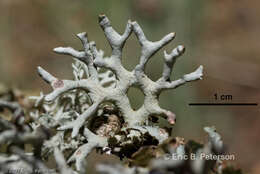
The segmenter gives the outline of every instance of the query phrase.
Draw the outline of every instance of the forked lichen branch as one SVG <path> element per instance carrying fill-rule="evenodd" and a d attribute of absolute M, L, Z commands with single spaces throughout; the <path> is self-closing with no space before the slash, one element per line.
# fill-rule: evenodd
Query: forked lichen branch
<path fill-rule="evenodd" d="M 151 80 L 145 73 L 146 64 L 152 56 L 167 44 L 174 39 L 176 33 L 170 33 L 158 41 L 152 42 L 147 39 L 143 31 L 137 22 L 128 21 L 123 35 L 114 30 L 108 18 L 104 15 L 99 15 L 99 23 L 112 49 L 112 53 L 110 57 L 104 57 L 104 52 L 97 49 L 95 42 L 89 41 L 86 32 L 77 34 L 83 46 L 83 50 L 79 51 L 69 47 L 59 47 L 54 49 L 55 53 L 69 55 L 75 58 L 85 64 L 85 68 L 86 78 L 75 80 L 62 80 L 52 75 L 39 66 L 37 71 L 43 79 L 52 86 L 53 90 L 50 94 L 44 95 L 41 99 L 48 103 L 54 102 L 63 94 L 76 89 L 83 89 L 91 99 L 91 104 L 84 112 L 80 114 L 73 120 L 64 124 L 57 128 L 59 130 L 65 130 L 72 129 L 72 139 L 78 135 L 81 128 L 84 127 L 85 132 L 92 132 L 87 126 L 87 121 L 97 115 L 97 111 L 102 104 L 107 102 L 112 103 L 118 108 L 124 120 L 124 129 L 131 128 L 137 128 L 140 132 L 144 133 L 142 126 L 146 127 L 148 132 L 155 129 L 149 129 L 148 120 L 149 116 L 161 116 L 166 119 L 171 124 L 175 124 L 175 114 L 160 107 L 158 99 L 162 91 L 169 89 L 173 89 L 188 82 L 202 79 L 202 75 L 203 67 L 201 66 L 193 72 L 185 75 L 181 78 L 177 80 L 171 81 L 170 78 L 173 66 L 178 58 L 184 53 L 185 48 L 182 46 L 178 46 L 169 53 L 164 52 L 164 66 L 161 78 L 156 81 Z M 122 58 L 122 51 L 127 39 L 132 32 L 135 34 L 141 47 L 141 54 L 139 62 L 133 70 L 129 71 L 125 69 L 121 62 Z M 74 157 L 79 153 L 80 159 L 84 158 L 94 147 L 103 147 L 107 146 L 107 139 L 98 135 L 92 133 L 91 139 L 86 134 L 85 136 L 89 141 L 88 145 L 84 145 L 79 148 L 80 154 L 77 150 L 70 160 L 82 161 Z M 137 87 L 144 93 L 144 103 L 138 110 L 134 110 L 131 106 L 127 94 L 128 89 L 133 86 Z M 103 68 L 109 70 L 104 73 L 99 71 Z M 100 140 L 100 142 L 91 140 L 92 138 L 96 140 Z M 77 168 L 81 168 L 78 161 Z"/>

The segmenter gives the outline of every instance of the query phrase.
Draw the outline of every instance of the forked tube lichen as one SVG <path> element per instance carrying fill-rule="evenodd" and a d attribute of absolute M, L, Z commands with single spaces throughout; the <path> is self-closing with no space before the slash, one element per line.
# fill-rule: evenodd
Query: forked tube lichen
<path fill-rule="evenodd" d="M 86 74 L 86 78 L 75 80 L 61 80 L 51 74 L 38 66 L 38 72 L 43 79 L 52 86 L 53 91 L 42 98 L 45 102 L 54 102 L 60 96 L 72 90 L 79 89 L 85 90 L 91 101 L 90 105 L 83 113 L 79 113 L 75 119 L 65 123 L 58 127 L 57 130 L 67 130 L 72 129 L 71 137 L 74 138 L 79 134 L 80 129 L 84 127 L 84 136 L 87 137 L 88 143 L 80 147 L 82 153 L 74 152 L 73 159 L 75 155 L 82 156 L 75 161 L 85 157 L 93 148 L 100 146 L 104 148 L 107 144 L 107 137 L 100 137 L 92 132 L 86 124 L 91 117 L 95 117 L 99 107 L 104 103 L 108 102 L 113 103 L 115 107 L 119 110 L 124 121 L 124 128 L 134 128 L 138 130 L 143 126 L 147 127 L 151 126 L 147 124 L 150 116 L 161 116 L 166 119 L 170 124 L 174 124 L 176 119 L 174 113 L 164 109 L 159 106 L 159 96 L 163 90 L 173 89 L 188 82 L 202 79 L 202 75 L 203 67 L 201 66 L 193 72 L 185 75 L 181 78 L 177 80 L 171 81 L 170 78 L 172 70 L 177 58 L 181 56 L 186 49 L 182 46 L 178 46 L 172 50 L 169 54 L 164 50 L 164 65 L 162 75 L 163 76 L 156 81 L 151 80 L 145 73 L 146 64 L 152 56 L 167 44 L 174 39 L 176 33 L 170 33 L 158 41 L 152 42 L 147 39 L 143 31 L 137 22 L 128 21 L 124 32 L 122 35 L 115 31 L 106 15 L 99 15 L 99 23 L 112 49 L 112 53 L 110 57 L 104 57 L 103 51 L 97 49 L 95 42 L 89 40 L 85 32 L 77 34 L 83 46 L 83 50 L 79 51 L 69 47 L 59 47 L 54 49 L 55 53 L 69 55 L 80 61 L 84 64 L 84 70 Z M 132 71 L 126 70 L 122 64 L 122 52 L 126 41 L 132 32 L 136 35 L 138 41 L 141 46 L 141 55 L 138 63 Z M 133 86 L 138 88 L 144 93 L 144 103 L 138 110 L 134 110 L 131 106 L 127 94 L 128 89 Z M 106 68 L 108 73 L 113 75 L 105 76 L 103 72 L 100 79 L 99 68 Z M 113 85 L 103 85 L 108 83 L 113 83 Z M 152 129 L 146 128 L 148 132 Z M 76 167 L 80 168 L 79 163 Z"/>

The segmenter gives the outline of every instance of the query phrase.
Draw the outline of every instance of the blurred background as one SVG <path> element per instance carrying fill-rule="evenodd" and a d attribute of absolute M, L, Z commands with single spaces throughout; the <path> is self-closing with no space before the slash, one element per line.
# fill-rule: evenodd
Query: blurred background
<path fill-rule="evenodd" d="M 260 3 L 256 0 L 245 1 L 241 0 L 198 0 L 194 1 L 184 0 L 133 0 L 129 1 L 115 0 L 79 0 L 75 1 L 71 0 L 0 0 L 0 83 L 27 91 L 28 94 L 37 94 L 41 91 L 47 92 L 51 90 L 37 75 L 36 68 L 39 65 L 58 77 L 67 79 L 72 78 L 71 64 L 74 60 L 69 57 L 53 54 L 52 49 L 59 46 L 71 46 L 80 50 L 81 46 L 75 35 L 80 32 L 87 31 L 90 40 L 94 40 L 99 48 L 105 51 L 106 57 L 111 54 L 110 48 L 101 29 L 98 24 L 98 15 L 104 13 L 109 17 L 115 29 L 122 33 L 128 19 L 135 20 L 141 25 L 148 38 L 153 41 L 158 40 L 172 31 L 177 33 L 176 39 L 165 48 L 168 52 L 176 46 L 182 43 L 186 48 L 186 52 L 175 65 L 172 78 L 176 79 L 187 73 L 194 71 L 200 64 L 204 65 L 204 80 L 190 83 L 175 90 L 168 91 L 162 94 L 160 98 L 162 107 L 174 111 L 177 116 L 177 122 L 172 135 L 200 141 L 205 140 L 204 126 L 215 126 L 222 135 L 229 152 L 236 155 L 236 164 L 247 172 L 260 174 L 260 106 L 187 106 L 191 102 L 215 102 L 214 95 L 232 95 L 232 102 L 260 102 L 260 45 L 259 41 L 260 29 L 259 19 L 260 15 L 259 7 Z M 126 68 L 130 70 L 137 64 L 140 53 L 140 47 L 133 33 L 125 45 L 123 63 Z M 161 50 L 153 58 L 147 67 L 147 73 L 150 78 L 156 80 L 161 76 L 163 64 L 163 55 Z M 134 108 L 141 107 L 143 100 L 143 95 L 140 90 L 131 88 L 129 92 L 131 103 Z M 95 154 L 90 157 L 90 163 L 94 163 L 97 159 Z"/>

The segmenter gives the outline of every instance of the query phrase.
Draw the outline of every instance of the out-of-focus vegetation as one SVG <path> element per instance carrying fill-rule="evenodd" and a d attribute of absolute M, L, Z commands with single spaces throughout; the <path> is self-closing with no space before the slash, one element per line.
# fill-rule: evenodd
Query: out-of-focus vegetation
<path fill-rule="evenodd" d="M 32 93 L 49 90 L 36 73 L 36 66 L 40 65 L 59 77 L 71 77 L 71 58 L 57 55 L 52 52 L 53 47 L 70 45 L 80 49 L 78 41 L 73 35 L 82 31 L 86 31 L 91 39 L 96 41 L 98 48 L 103 49 L 108 56 L 111 52 L 102 31 L 97 22 L 97 15 L 104 12 L 111 20 L 116 29 L 123 32 L 127 19 L 137 20 L 143 28 L 149 39 L 158 41 L 165 33 L 176 32 L 178 37 L 167 47 L 168 51 L 178 44 L 184 44 L 187 49 L 185 55 L 177 62 L 178 66 L 174 70 L 172 77 L 178 77 L 201 64 L 205 65 L 205 75 L 203 80 L 166 93 L 160 99 L 163 106 L 176 112 L 177 118 L 177 124 L 174 128 L 174 135 L 201 140 L 202 135 L 201 128 L 207 125 L 215 125 L 222 134 L 225 142 L 228 146 L 230 152 L 236 155 L 237 163 L 248 171 L 252 170 L 257 174 L 259 170 L 260 143 L 259 128 L 260 119 L 259 107 L 189 107 L 188 102 L 214 102 L 214 93 L 233 95 L 233 102 L 260 102 L 260 54 L 258 37 L 260 30 L 259 16 L 260 12 L 257 7 L 260 3 L 256 0 L 247 1 L 237 0 L 214 0 L 210 1 L 200 0 L 193 1 L 183 0 L 142 0 L 122 1 L 118 0 L 80 1 L 65 0 L 61 1 L 55 0 L 0 0 L 0 82 L 23 89 Z M 124 53 L 123 63 L 130 70 L 137 62 L 141 50 L 133 34 L 128 41 Z M 162 57 L 162 50 L 149 63 L 148 73 L 153 80 L 160 77 L 163 64 Z M 138 107 L 142 102 L 142 93 L 135 89 L 129 90 L 133 106 Z"/>

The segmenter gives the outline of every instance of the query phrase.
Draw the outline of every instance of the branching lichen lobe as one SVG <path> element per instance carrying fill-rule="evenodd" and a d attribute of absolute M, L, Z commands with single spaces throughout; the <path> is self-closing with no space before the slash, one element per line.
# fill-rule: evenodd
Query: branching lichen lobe
<path fill-rule="evenodd" d="M 103 51 L 96 48 L 96 44 L 92 41 L 90 43 L 85 32 L 76 35 L 82 43 L 84 50 L 78 51 L 70 47 L 59 47 L 54 49 L 54 52 L 71 56 L 83 63 L 86 78 L 74 80 L 61 80 L 52 75 L 40 67 L 38 67 L 38 74 L 53 87 L 53 91 L 43 97 L 43 101 L 55 103 L 61 96 L 74 90 L 82 89 L 88 92 L 86 94 L 90 99 L 89 107 L 84 112 L 75 114 L 78 116 L 60 124 L 56 130 L 63 131 L 72 129 L 71 137 L 74 139 L 78 137 L 80 129 L 84 129 L 84 137 L 89 141 L 78 148 L 69 160 L 76 160 L 76 164 L 78 171 L 81 167 L 80 164 L 86 155 L 94 148 L 98 147 L 106 148 L 108 145 L 108 139 L 111 135 L 116 136 L 120 145 L 130 143 L 136 136 L 141 141 L 141 135 L 148 133 L 158 139 L 160 143 L 168 137 L 168 133 L 155 126 L 150 125 L 148 118 L 151 116 L 161 116 L 167 120 L 171 125 L 175 124 L 176 118 L 174 113 L 160 107 L 158 99 L 162 91 L 169 89 L 173 89 L 190 81 L 202 79 L 202 66 L 193 72 L 185 75 L 181 78 L 177 80 L 171 81 L 170 78 L 173 66 L 178 58 L 184 53 L 185 48 L 181 46 L 176 47 L 169 55 L 165 50 L 164 55 L 164 66 L 161 78 L 156 81 L 151 80 L 145 73 L 146 64 L 154 54 L 176 37 L 174 33 L 170 33 L 158 41 L 152 42 L 147 39 L 143 31 L 137 22 L 128 21 L 124 32 L 122 35 L 115 31 L 106 15 L 99 15 L 99 23 L 112 49 L 112 53 L 110 57 L 104 57 Z M 90 127 L 86 126 L 89 121 L 96 116 L 100 106 L 105 103 L 111 103 L 119 112 L 118 117 L 122 117 L 124 121 L 124 125 L 118 125 L 119 128 L 115 128 L 115 124 L 106 123 L 103 127 L 99 128 L 96 133 L 92 132 Z M 127 71 L 121 63 L 122 57 L 122 51 L 126 41 L 132 32 L 135 34 L 141 46 L 141 54 L 139 62 L 132 71 Z M 127 91 L 131 86 L 138 87 L 144 94 L 144 104 L 137 110 L 132 109 L 127 95 Z M 102 133 L 100 132 L 109 130 L 114 131 L 118 132 L 109 134 L 106 132 Z M 117 133 L 121 131 L 126 133 L 125 137 Z M 106 69 L 106 72 L 101 72 L 102 67 Z"/>

